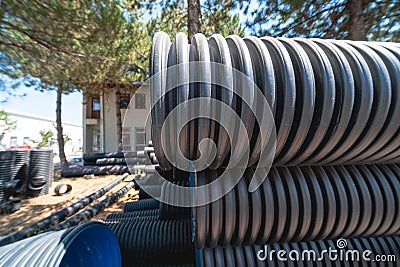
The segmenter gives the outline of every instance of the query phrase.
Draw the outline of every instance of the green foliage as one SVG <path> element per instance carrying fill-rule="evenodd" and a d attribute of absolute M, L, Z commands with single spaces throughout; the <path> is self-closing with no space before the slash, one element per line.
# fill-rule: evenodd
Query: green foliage
<path fill-rule="evenodd" d="M 146 14 L 150 16 L 158 12 L 161 14 L 158 16 L 152 16 L 147 23 L 147 27 L 150 33 L 154 33 L 158 31 L 163 31 L 169 34 L 173 38 L 177 32 L 183 32 L 187 33 L 187 0 L 165 0 L 161 1 L 153 0 L 140 1 L 132 0 L 126 0 L 125 2 L 127 7 L 129 7 L 130 14 L 137 14 L 139 9 L 139 14 Z M 243 36 L 244 32 L 244 28 L 240 24 L 238 14 L 233 15 L 230 10 L 233 6 L 233 0 L 206 0 L 201 2 L 200 32 L 208 36 L 217 33 L 226 36 L 233 34 Z"/>
<path fill-rule="evenodd" d="M 123 3 L 127 10 L 127 16 L 130 20 L 135 22 L 134 27 L 138 28 L 136 34 L 137 38 L 133 38 L 134 46 L 138 53 L 137 61 L 143 69 L 147 70 L 148 66 L 151 44 L 153 36 L 157 31 L 163 31 L 169 34 L 172 40 L 175 36 L 177 32 L 187 32 L 187 0 L 146 0 L 142 1 L 132 0 L 125 0 Z M 242 36 L 244 35 L 244 29 L 240 24 L 238 15 L 232 15 L 230 10 L 233 5 L 232 0 L 208 0 L 202 1 L 201 9 L 200 28 L 200 32 L 208 36 L 218 33 L 224 36 L 235 34 Z M 147 78 L 148 73 L 140 78 Z"/>
<path fill-rule="evenodd" d="M 64 144 L 72 140 L 72 138 L 68 137 L 70 136 L 66 134 L 63 134 Z"/>
<path fill-rule="evenodd" d="M 36 144 L 38 148 L 50 147 L 53 143 L 54 132 L 51 130 L 46 130 L 44 129 L 39 132 L 41 137 L 41 140 L 32 140 L 32 142 Z"/>
<path fill-rule="evenodd" d="M 141 57 L 140 50 L 135 47 L 137 40 L 143 32 L 143 28 L 135 21 L 128 21 L 124 15 L 124 10 L 119 1 L 109 0 L 57 0 L 39 1 L 3 0 L 1 4 L 3 13 L 1 17 L 0 32 L 0 61 L 3 66 L 13 66 L 1 68 L 0 72 L 14 78 L 20 77 L 29 79 L 30 85 L 43 88 L 54 89 L 61 82 L 64 86 L 64 91 L 68 92 L 77 89 L 87 91 L 98 91 L 112 87 L 116 84 L 129 84 L 143 76 L 147 69 Z"/>
<path fill-rule="evenodd" d="M 6 133 L 10 131 L 15 130 L 16 126 L 16 121 L 11 120 L 9 117 L 9 113 L 5 112 L 4 110 L 0 110 L 0 141 L 1 141 Z"/>
<path fill-rule="evenodd" d="M 29 86 L 54 90 L 62 83 L 64 93 L 76 90 L 81 90 L 87 93 L 97 93 L 117 88 L 130 90 L 135 89 L 134 82 L 145 80 L 148 75 L 148 57 L 153 34 L 157 31 L 162 30 L 174 35 L 178 32 L 187 30 L 186 1 L 182 0 L 164 1 L 149 0 L 145 1 L 129 0 L 44 0 L 35 1 L 14 0 L 2 0 L 0 18 L 0 72 L 12 78 L 23 78 Z M 243 28 L 240 27 L 238 15 L 231 15 L 229 8 L 233 5 L 231 0 L 209 0 L 202 3 L 201 31 L 205 34 L 219 33 L 224 35 L 235 34 L 243 35 Z M 143 17 L 147 13 L 147 20 Z"/>
<path fill-rule="evenodd" d="M 346 39 L 353 28 L 350 18 L 352 14 L 351 0 L 308 0 L 304 1 L 294 0 L 276 0 L 272 1 L 254 0 L 247 0 L 243 1 L 235 1 L 235 7 L 240 8 L 248 17 L 246 25 L 252 33 L 259 36 L 290 37 L 314 37 L 325 38 Z M 367 38 L 370 40 L 389 41 L 400 41 L 400 0 L 360 0 L 362 3 L 362 19 Z"/>

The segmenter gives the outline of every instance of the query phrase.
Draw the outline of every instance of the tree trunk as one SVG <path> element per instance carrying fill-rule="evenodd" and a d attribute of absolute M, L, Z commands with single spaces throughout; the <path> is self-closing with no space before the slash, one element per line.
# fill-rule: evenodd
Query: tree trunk
<path fill-rule="evenodd" d="M 366 40 L 366 34 L 364 21 L 363 8 L 363 2 L 359 0 L 349 0 L 348 3 L 348 7 L 350 12 L 349 25 L 348 24 L 349 38 L 352 40 L 356 40 L 360 41 L 362 40 Z"/>
<path fill-rule="evenodd" d="M 199 22 L 200 16 L 200 1 L 198 0 L 188 0 L 188 35 L 189 43 L 190 43 L 192 38 L 195 34 L 199 32 L 199 28 L 200 24 Z"/>
<path fill-rule="evenodd" d="M 115 93 L 115 101 L 116 117 L 116 121 L 117 139 L 117 150 L 118 152 L 122 152 L 123 147 L 122 146 L 122 128 L 121 113 L 120 102 L 121 98 L 121 94 L 118 84 Z"/>
<path fill-rule="evenodd" d="M 65 155 L 64 145 L 64 140 L 62 123 L 61 116 L 62 92 L 63 94 L 62 85 L 63 84 L 59 84 L 58 87 L 57 91 L 56 110 L 56 119 L 57 139 L 59 152 L 59 156 L 62 168 L 70 166 L 69 165 Z"/>

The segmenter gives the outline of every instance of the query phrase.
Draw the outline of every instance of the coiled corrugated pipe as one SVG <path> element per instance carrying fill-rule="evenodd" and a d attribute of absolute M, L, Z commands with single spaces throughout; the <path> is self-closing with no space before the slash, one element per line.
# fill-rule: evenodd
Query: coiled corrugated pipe
<path fill-rule="evenodd" d="M 0 247 L 0 261 L 2 266 L 13 266 L 17 267 L 30 266 L 83 266 L 87 267 L 110 266 L 121 266 L 121 257 L 118 242 L 115 235 L 109 228 L 102 224 L 97 222 L 89 222 L 76 227 L 60 231 L 54 231 L 45 233 L 5 246 Z"/>
<path fill-rule="evenodd" d="M 277 167 L 273 167 L 262 185 L 255 191 L 251 193 L 247 190 L 248 184 L 252 176 L 252 170 L 247 170 L 244 176 L 231 192 L 220 199 L 202 207 L 192 208 L 195 228 L 195 243 L 198 248 L 234 245 L 232 246 L 272 243 L 307 241 L 342 237 L 400 235 L 400 167 L 396 165 L 362 165 L 354 166 L 347 166 Z M 197 179 L 204 184 L 209 182 L 208 177 L 212 177 L 211 171 L 197 173 Z"/>
<path fill-rule="evenodd" d="M 68 206 L 49 216 L 19 231 L 0 238 L 0 246 L 6 245 L 17 241 L 37 234 L 65 220 L 65 218 L 74 214 L 78 211 L 91 203 L 95 200 L 99 198 L 114 187 L 128 176 L 128 173 L 120 176 L 112 182 L 93 193 Z"/>
<path fill-rule="evenodd" d="M 247 131 L 247 135 L 238 137 L 233 141 L 237 143 L 245 137 L 249 140 L 251 156 L 248 165 L 255 165 L 260 155 L 260 128 L 253 115 L 266 107 L 261 105 L 255 90 L 259 89 L 268 103 L 275 121 L 276 135 L 275 166 L 331 164 L 380 163 L 400 161 L 400 150 L 398 146 L 400 139 L 400 84 L 400 47 L 390 43 L 343 41 L 312 39 L 263 38 L 230 36 L 226 38 L 215 34 L 208 39 L 203 34 L 196 34 L 189 46 L 186 35 L 178 33 L 172 44 L 167 33 L 158 32 L 153 39 L 150 71 L 152 75 L 161 74 L 150 82 L 152 109 L 152 138 L 157 159 L 163 171 L 171 169 L 171 161 L 166 158 L 166 151 L 175 156 L 178 147 L 188 159 L 193 160 L 199 156 L 198 145 L 202 139 L 209 138 L 216 144 L 217 156 L 209 160 L 211 168 L 215 169 L 226 164 L 230 154 L 227 132 L 216 122 L 202 118 L 190 122 L 180 131 L 173 122 L 164 124 L 167 117 L 176 106 L 198 97 L 219 100 L 231 107 L 240 118 Z M 223 118 L 225 122 L 233 121 L 230 113 L 222 114 L 216 109 L 210 108 L 209 114 L 215 120 Z M 176 116 L 187 117 L 196 113 L 195 108 L 205 108 L 187 104 L 185 110 Z M 244 86 L 234 69 L 241 72 L 257 86 Z M 209 84 L 213 77 L 233 88 L 224 88 L 218 85 Z M 232 71 L 223 73 L 211 63 L 221 64 Z M 237 94 L 241 92 L 249 97 L 248 106 Z M 165 144 L 161 145 L 162 126 L 166 128 Z M 202 82 L 189 83 L 193 77 L 201 78 Z M 181 83 L 171 91 L 167 92 L 175 82 Z M 177 66 L 183 64 L 173 70 L 166 71 L 168 67 Z M 233 129 L 238 134 L 236 125 L 227 124 Z M 203 62 L 200 66 L 186 63 Z M 203 151 L 206 156 L 210 147 Z"/>
<path fill-rule="evenodd" d="M 124 266 L 143 265 L 149 266 L 156 265 L 173 265 L 194 264 L 195 260 L 194 247 L 190 237 L 191 229 L 189 220 L 172 220 L 162 221 L 159 220 L 155 221 L 143 221 L 129 222 L 111 223 L 107 225 L 115 232 L 121 249 L 122 261 Z"/>
<path fill-rule="evenodd" d="M 12 180 L 12 176 L 14 171 L 15 151 L 0 151 L 0 204 L 4 203 L 8 197 L 5 191 L 6 183 L 11 181 Z"/>
<path fill-rule="evenodd" d="M 30 156 L 29 150 L 16 150 L 15 159 L 15 175 L 13 179 L 16 180 L 20 180 L 19 184 L 20 188 L 15 188 L 15 191 L 16 195 L 20 195 L 24 194 L 26 190 L 28 174 L 29 164 L 29 154 Z"/>
<path fill-rule="evenodd" d="M 268 246 L 259 246 L 227 247 L 225 248 L 217 247 L 213 249 L 207 248 L 203 250 L 196 250 L 197 261 L 196 266 L 210 267 L 213 266 L 351 266 L 367 266 L 384 266 L 397 266 L 400 255 L 400 240 L 399 236 L 387 236 L 389 237 L 366 238 L 360 238 L 314 241 L 310 242 L 273 244 Z M 367 249 L 371 252 L 364 253 Z"/>
<path fill-rule="evenodd" d="M 27 185 L 26 195 L 31 197 L 48 194 L 49 188 L 51 185 L 54 177 L 53 168 L 53 154 L 52 150 L 30 150 L 29 171 L 29 177 Z"/>

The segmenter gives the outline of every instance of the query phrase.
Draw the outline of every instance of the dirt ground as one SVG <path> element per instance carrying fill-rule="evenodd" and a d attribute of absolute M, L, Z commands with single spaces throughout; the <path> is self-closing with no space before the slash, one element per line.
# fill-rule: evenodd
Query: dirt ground
<path fill-rule="evenodd" d="M 17 231 L 48 216 L 62 208 L 67 206 L 92 193 L 116 179 L 118 175 L 99 176 L 84 178 L 85 177 L 73 178 L 62 178 L 56 175 L 52 185 L 52 186 L 49 190 L 49 194 L 29 199 L 23 199 L 21 203 L 21 209 L 11 214 L 4 215 L 0 215 L 0 236 L 6 235 L 12 232 Z M 95 216 L 92 220 L 104 219 L 110 213 L 122 212 L 125 202 L 134 201 L 137 199 L 137 191 L 131 189 L 128 193 L 123 196 L 120 200 L 104 210 L 102 213 Z M 54 188 L 61 183 L 72 185 L 72 190 L 70 193 L 63 196 L 56 196 L 54 193 Z M 92 203 L 93 204 L 103 199 L 112 193 L 117 191 L 127 183 L 122 181 L 104 196 Z M 129 178 L 125 180 L 130 180 Z"/>

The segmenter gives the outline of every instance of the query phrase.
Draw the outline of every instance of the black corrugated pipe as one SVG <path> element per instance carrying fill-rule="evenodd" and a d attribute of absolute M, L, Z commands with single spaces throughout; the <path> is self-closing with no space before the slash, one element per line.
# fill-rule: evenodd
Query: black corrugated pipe
<path fill-rule="evenodd" d="M 118 242 L 113 232 L 106 226 L 98 222 L 89 222 L 76 227 L 60 231 L 53 231 L 41 234 L 15 243 L 0 247 L 0 258 L 1 266 L 25 267 L 32 266 L 83 266 L 88 267 L 111 266 L 121 266 L 121 257 Z"/>
<path fill-rule="evenodd" d="M 233 34 L 225 38 L 217 33 L 207 39 L 203 34 L 196 34 L 189 45 L 185 34 L 178 33 L 172 43 L 167 33 L 157 32 L 153 39 L 150 60 L 150 74 L 158 78 L 150 80 L 150 96 L 152 105 L 152 139 L 156 156 L 161 168 L 168 171 L 179 158 L 172 158 L 179 147 L 186 158 L 193 160 L 199 157 L 198 146 L 201 140 L 207 138 L 215 143 L 217 155 L 213 158 L 202 159 L 213 169 L 224 167 L 232 154 L 232 144 L 236 145 L 235 155 L 251 149 L 247 166 L 256 166 L 264 149 L 260 142 L 263 137 L 260 130 L 262 125 L 254 119 L 260 111 L 270 110 L 267 125 L 275 124 L 276 131 L 276 146 L 273 166 L 337 164 L 399 163 L 400 119 L 398 115 L 400 111 L 400 50 L 397 44 L 391 43 L 320 39 L 256 37 L 250 36 L 242 38 Z M 187 118 L 203 112 L 204 105 L 208 105 L 205 116 L 211 120 L 199 119 L 190 121 L 181 133 L 176 120 L 167 122 L 167 118 Z M 221 107 L 212 105 L 214 100 L 221 101 L 235 111 L 220 113 Z M 207 102 L 197 106 L 186 103 L 200 97 Z M 212 146 L 207 146 L 200 154 L 212 157 Z M 165 144 L 161 144 L 162 127 L 166 132 Z M 248 132 L 238 133 L 239 123 L 245 127 Z M 191 109 L 179 109 L 178 114 L 172 115 L 178 106 L 186 106 Z M 227 134 L 230 130 L 233 136 L 231 141 Z M 236 115 L 240 117 L 240 122 L 233 119 Z M 248 146 L 243 145 L 245 140 L 250 141 Z M 166 158 L 167 151 L 172 157 Z M 225 122 L 222 128 L 219 122 Z"/>
<path fill-rule="evenodd" d="M 95 192 L 90 195 L 85 197 L 69 206 L 62 209 L 46 218 L 43 219 L 17 232 L 8 235 L 4 237 L 0 238 L 0 247 L 37 234 L 65 220 L 65 218 L 72 215 L 95 200 L 99 198 L 114 187 L 129 175 L 125 173 L 107 185 L 101 188 Z"/>
<path fill-rule="evenodd" d="M 16 151 L 0 151 L 0 204 L 4 203 L 8 198 L 9 197 L 6 193 L 6 183 L 10 182 L 12 180 L 14 173 L 14 164 Z"/>
<path fill-rule="evenodd" d="M 28 174 L 29 164 L 29 158 L 30 154 L 29 150 L 16 150 L 15 161 L 15 173 L 14 180 L 20 180 L 16 184 L 14 192 L 15 192 L 14 196 L 16 196 L 24 194 L 26 190 Z"/>
<path fill-rule="evenodd" d="M 98 159 L 96 160 L 96 164 L 97 166 L 116 165 L 124 165 L 122 166 L 129 164 L 129 165 L 146 164 L 151 162 L 146 158 L 101 158 L 103 159 Z"/>
<path fill-rule="evenodd" d="M 195 260 L 194 247 L 191 241 L 191 231 L 190 220 L 180 220 L 156 221 L 151 220 L 147 221 L 122 222 L 118 223 L 106 223 L 114 232 L 117 237 L 121 250 L 121 254 L 123 266 L 139 266 L 143 265 L 147 266 L 160 265 L 168 266 L 173 265 L 194 264 Z"/>
<path fill-rule="evenodd" d="M 26 192 L 27 197 L 34 197 L 47 194 L 52 183 L 54 177 L 53 162 L 53 150 L 46 150 L 38 149 L 36 150 L 30 150 L 29 166 L 28 173 L 29 171 Z"/>
<path fill-rule="evenodd" d="M 130 181 L 130 182 L 116 192 L 106 198 L 98 203 L 92 206 L 87 207 L 85 210 L 60 223 L 55 226 L 50 229 L 52 230 L 60 230 L 68 228 L 76 225 L 83 221 L 89 220 L 117 201 L 131 189 L 135 185 L 134 181 Z M 141 175 L 137 175 L 134 179 L 139 176 Z"/>
<path fill-rule="evenodd" d="M 226 266 L 397 266 L 400 258 L 400 236 L 386 236 L 388 237 L 366 238 L 358 238 L 331 240 L 326 240 L 296 243 L 285 243 L 260 246 L 225 247 L 227 248 L 217 247 L 213 249 L 207 248 L 203 250 L 196 250 L 196 266 L 201 267 Z"/>
<path fill-rule="evenodd" d="M 130 172 L 128 166 L 116 165 L 112 165 L 110 166 L 93 166 L 75 167 L 63 168 L 61 172 L 61 176 L 64 177 L 81 177 L 85 175 L 92 175 L 92 174 L 97 176 L 99 175 L 120 174 L 126 173 Z"/>
<path fill-rule="evenodd" d="M 198 248 L 234 245 L 232 246 L 320 240 L 324 239 L 345 238 L 357 236 L 383 236 L 400 234 L 400 215 L 399 211 L 400 189 L 400 165 L 374 165 L 369 165 L 286 167 L 273 167 L 264 181 L 256 191 L 250 193 L 247 189 L 253 171 L 249 168 L 237 185 L 227 194 L 221 198 L 205 206 L 193 208 L 195 243 Z M 216 176 L 216 171 L 209 170 L 197 173 L 197 181 L 201 184 L 206 184 Z"/>
<path fill-rule="evenodd" d="M 114 218 L 110 219 L 108 218 L 103 221 L 103 222 L 107 224 L 112 223 L 130 222 L 145 221 L 155 221 L 160 219 L 158 215 L 153 215 L 148 216 L 144 215 L 143 216 L 133 217 L 126 217 Z"/>
<path fill-rule="evenodd" d="M 136 211 L 119 213 L 113 213 L 108 215 L 106 219 L 110 219 L 129 218 L 137 218 L 147 216 L 159 216 L 160 211 L 158 208 L 156 209 L 140 210 Z"/>
<path fill-rule="evenodd" d="M 133 158 L 137 157 L 140 153 L 134 152 L 110 152 L 108 153 L 87 153 L 83 155 L 83 160 L 86 161 L 92 161 L 96 162 L 97 159 L 108 158 L 124 158 L 126 157 Z"/>
<path fill-rule="evenodd" d="M 143 199 L 145 200 L 140 200 L 132 202 L 127 202 L 124 207 L 124 212 L 129 212 L 142 210 L 157 209 L 160 207 L 160 202 L 156 199 Z"/>
<path fill-rule="evenodd" d="M 182 199 L 182 203 L 185 195 L 180 193 L 173 184 L 169 182 L 166 182 L 162 185 L 160 201 L 160 220 L 177 219 L 190 219 L 190 207 L 180 207 L 171 205 L 165 203 L 173 203 L 172 201 Z M 189 182 L 180 181 L 178 182 L 173 183 L 184 187 L 189 187 Z"/>
<path fill-rule="evenodd" d="M 127 159 L 142 158 L 146 158 L 147 152 L 147 151 L 142 150 L 144 151 L 128 152 L 120 152 L 100 153 L 88 153 L 83 155 L 84 166 L 95 165 L 96 165 L 96 161 L 99 159 L 109 159 L 114 158 Z"/>
<path fill-rule="evenodd" d="M 160 185 L 141 185 L 141 187 L 139 189 L 139 199 L 147 199 L 155 197 L 160 197 L 161 193 L 161 190 L 162 186 Z M 146 189 L 143 189 L 144 188 Z"/>

